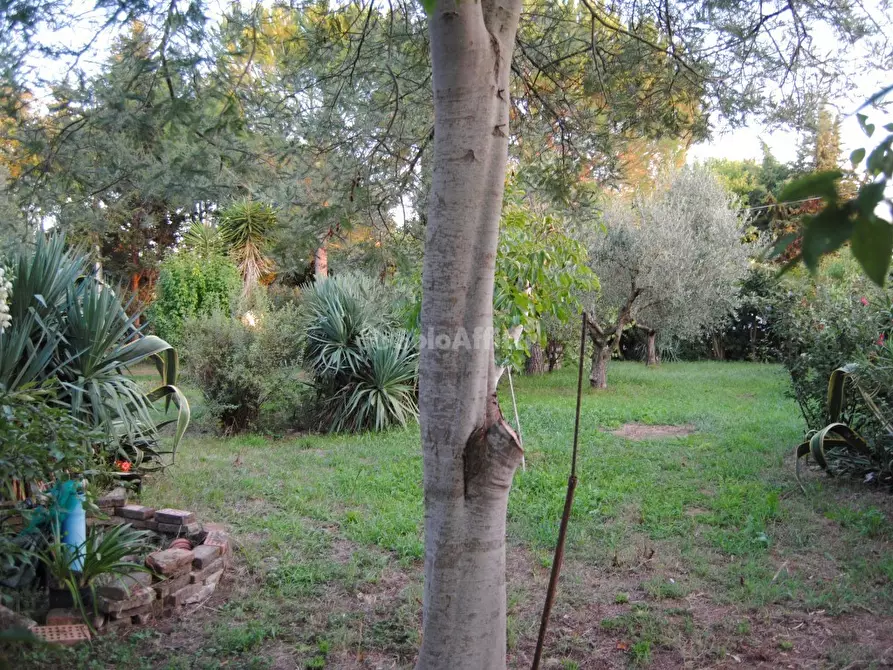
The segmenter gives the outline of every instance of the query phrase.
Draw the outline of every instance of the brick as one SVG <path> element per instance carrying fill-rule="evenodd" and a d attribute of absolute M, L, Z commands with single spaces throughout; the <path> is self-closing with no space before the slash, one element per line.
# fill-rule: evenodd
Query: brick
<path fill-rule="evenodd" d="M 150 553 L 146 560 L 146 565 L 151 569 L 158 574 L 169 577 L 178 575 L 189 570 L 194 556 L 193 551 L 182 549 L 169 549 L 161 551 Z"/>
<path fill-rule="evenodd" d="M 77 625 L 39 626 L 30 629 L 33 634 L 43 639 L 47 642 L 69 646 L 90 640 L 90 635 L 88 627 L 82 623 Z"/>
<path fill-rule="evenodd" d="M 201 584 L 191 584 L 171 593 L 165 597 L 163 602 L 165 607 L 172 607 L 176 608 L 184 605 L 188 599 L 205 587 Z"/>
<path fill-rule="evenodd" d="M 213 545 L 202 544 L 193 549 L 194 556 L 192 564 L 193 568 L 200 570 L 206 568 L 211 563 L 215 561 L 221 554 L 221 547 Z"/>
<path fill-rule="evenodd" d="M 202 532 L 202 527 L 200 523 L 194 522 L 187 524 L 173 524 L 158 522 L 157 527 L 157 531 L 166 534 L 179 536 L 196 537 Z"/>
<path fill-rule="evenodd" d="M 154 617 L 154 612 L 147 612 L 138 614 L 132 616 L 131 620 L 133 624 L 138 625 L 143 625 L 151 621 Z"/>
<path fill-rule="evenodd" d="M 46 626 L 77 625 L 83 623 L 83 618 L 80 613 L 73 609 L 61 608 L 53 608 L 47 613 L 46 620 Z"/>
<path fill-rule="evenodd" d="M 197 521 L 193 512 L 168 508 L 155 511 L 155 519 L 161 524 L 186 525 Z"/>
<path fill-rule="evenodd" d="M 126 505 L 116 508 L 116 515 L 127 519 L 144 520 L 152 518 L 155 513 L 155 509 L 145 506 L 132 504 L 130 505 Z"/>
<path fill-rule="evenodd" d="M 131 591 L 131 597 L 125 600 L 116 600 L 98 596 L 96 602 L 98 609 L 102 612 L 113 614 L 120 613 L 128 610 L 132 610 L 145 605 L 151 605 L 152 601 L 156 599 L 156 592 L 151 588 L 143 586 L 139 586 Z"/>
<path fill-rule="evenodd" d="M 156 592 L 158 599 L 163 599 L 172 593 L 191 583 L 191 573 L 186 573 L 179 576 L 155 583 L 152 588 Z"/>
<path fill-rule="evenodd" d="M 205 545 L 219 547 L 222 554 L 227 555 L 230 553 L 231 549 L 229 536 L 226 532 L 214 530 L 208 533 L 203 543 Z"/>
<path fill-rule="evenodd" d="M 186 605 L 198 603 L 203 601 L 212 595 L 216 587 L 213 583 L 209 585 L 195 585 L 199 587 L 183 599 L 183 604 Z"/>
<path fill-rule="evenodd" d="M 210 563 L 206 567 L 201 570 L 194 570 L 191 574 L 191 583 L 201 583 L 210 575 L 216 572 L 224 570 L 224 561 L 222 557 Z"/>
<path fill-rule="evenodd" d="M 95 501 L 96 506 L 104 510 L 119 507 L 127 506 L 127 491 L 122 487 L 117 487 L 103 495 Z"/>
<path fill-rule="evenodd" d="M 145 572 L 134 572 L 123 576 L 117 577 L 110 581 L 99 586 L 96 590 L 97 594 L 112 600 L 125 600 L 130 598 L 135 588 L 141 587 L 152 586 L 152 574 Z"/>
<path fill-rule="evenodd" d="M 204 579 L 203 584 L 207 585 L 211 585 L 216 587 L 223 575 L 224 570 L 222 569 L 209 575 Z"/>

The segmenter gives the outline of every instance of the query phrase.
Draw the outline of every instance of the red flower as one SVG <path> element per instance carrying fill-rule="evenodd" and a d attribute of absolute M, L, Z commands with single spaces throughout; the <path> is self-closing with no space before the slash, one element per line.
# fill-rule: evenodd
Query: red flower
<path fill-rule="evenodd" d="M 860 301 L 863 306 L 868 306 L 869 304 L 869 302 L 866 297 L 864 297 L 864 296 L 860 298 Z"/>
<path fill-rule="evenodd" d="M 123 472 L 130 472 L 132 465 L 129 461 L 117 460 L 119 461 L 115 461 L 115 465 Z"/>
<path fill-rule="evenodd" d="M 879 346 L 884 346 L 885 342 L 885 334 L 881 333 L 878 338 L 876 344 Z"/>

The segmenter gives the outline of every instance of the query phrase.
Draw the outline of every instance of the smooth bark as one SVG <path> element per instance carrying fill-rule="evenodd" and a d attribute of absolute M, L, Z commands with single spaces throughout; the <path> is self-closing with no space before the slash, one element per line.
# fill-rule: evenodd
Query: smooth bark
<path fill-rule="evenodd" d="M 425 669 L 501 670 L 506 664 L 505 520 L 509 489 L 522 454 L 518 438 L 502 417 L 495 397 L 497 373 L 494 363 L 492 307 L 496 248 L 508 146 L 510 60 L 521 7 L 521 0 L 477 3 L 438 0 L 429 22 L 432 55 L 435 120 L 433 167 L 423 271 L 422 332 L 426 338 L 421 350 L 419 403 L 424 469 L 425 521 L 425 580 L 423 604 L 423 635 L 417 668 Z"/>

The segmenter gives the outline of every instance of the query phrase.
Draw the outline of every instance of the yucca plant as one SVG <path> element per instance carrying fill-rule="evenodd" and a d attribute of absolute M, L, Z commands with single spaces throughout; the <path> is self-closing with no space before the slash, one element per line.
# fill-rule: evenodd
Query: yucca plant
<path fill-rule="evenodd" d="M 250 199 L 242 199 L 234 202 L 221 212 L 219 229 L 222 240 L 239 266 L 243 278 L 245 293 L 250 292 L 264 276 L 272 272 L 274 266 L 267 253 L 271 234 L 276 225 L 277 218 L 275 209 L 268 204 Z"/>
<path fill-rule="evenodd" d="M 57 384 L 56 403 L 69 411 L 74 418 L 90 429 L 101 429 L 117 446 L 121 459 L 140 465 L 150 455 L 154 467 L 161 466 L 161 452 L 157 447 L 159 426 L 152 406 L 157 401 L 173 402 L 177 409 L 176 429 L 170 453 L 172 459 L 187 427 L 190 415 L 188 401 L 175 384 L 179 368 L 177 352 L 163 339 L 144 335 L 136 325 L 137 314 L 128 316 L 116 291 L 91 275 L 86 257 L 66 248 L 63 236 L 55 235 L 46 239 L 39 238 L 33 252 L 20 254 L 15 260 L 10 308 L 11 323 L 0 335 L 0 384 L 8 391 L 49 382 Z M 148 394 L 125 372 L 128 367 L 149 360 L 155 362 L 162 384 Z"/>
<path fill-rule="evenodd" d="M 333 416 L 330 430 L 355 432 L 365 430 L 380 431 L 397 424 L 404 426 L 418 415 L 416 380 L 418 373 L 418 345 L 410 334 L 403 332 L 386 333 L 374 332 L 363 338 L 359 346 L 359 364 L 348 383 L 329 400 Z"/>
<path fill-rule="evenodd" d="M 383 430 L 393 425 L 404 425 L 418 414 L 416 398 L 418 351 L 415 339 L 396 325 L 393 311 L 379 285 L 365 276 L 349 274 L 306 285 L 302 290 L 307 339 L 304 361 L 313 378 L 316 406 L 312 413 L 316 427 L 335 432 L 344 431 Z"/>

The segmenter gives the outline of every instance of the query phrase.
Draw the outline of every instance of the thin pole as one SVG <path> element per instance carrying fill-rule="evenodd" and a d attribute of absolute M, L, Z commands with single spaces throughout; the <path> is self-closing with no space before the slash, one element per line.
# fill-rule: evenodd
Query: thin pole
<path fill-rule="evenodd" d="M 526 472 L 526 463 L 523 451 L 523 436 L 517 406 L 515 394 L 513 387 L 512 374 L 512 369 L 510 365 L 507 369 L 511 395 L 512 399 L 520 447 L 522 451 L 522 470 Z"/>
<path fill-rule="evenodd" d="M 577 484 L 576 469 L 581 409 L 583 370 L 587 329 L 587 316 L 584 310 L 582 317 L 581 337 L 578 376 L 577 397 L 571 467 L 567 488 L 565 503 L 561 520 L 560 529 L 543 610 L 540 628 L 532 666 L 532 670 L 538 670 L 541 658 L 551 610 L 553 603 L 562 564 L 568 523 L 572 507 L 575 489 Z"/>

